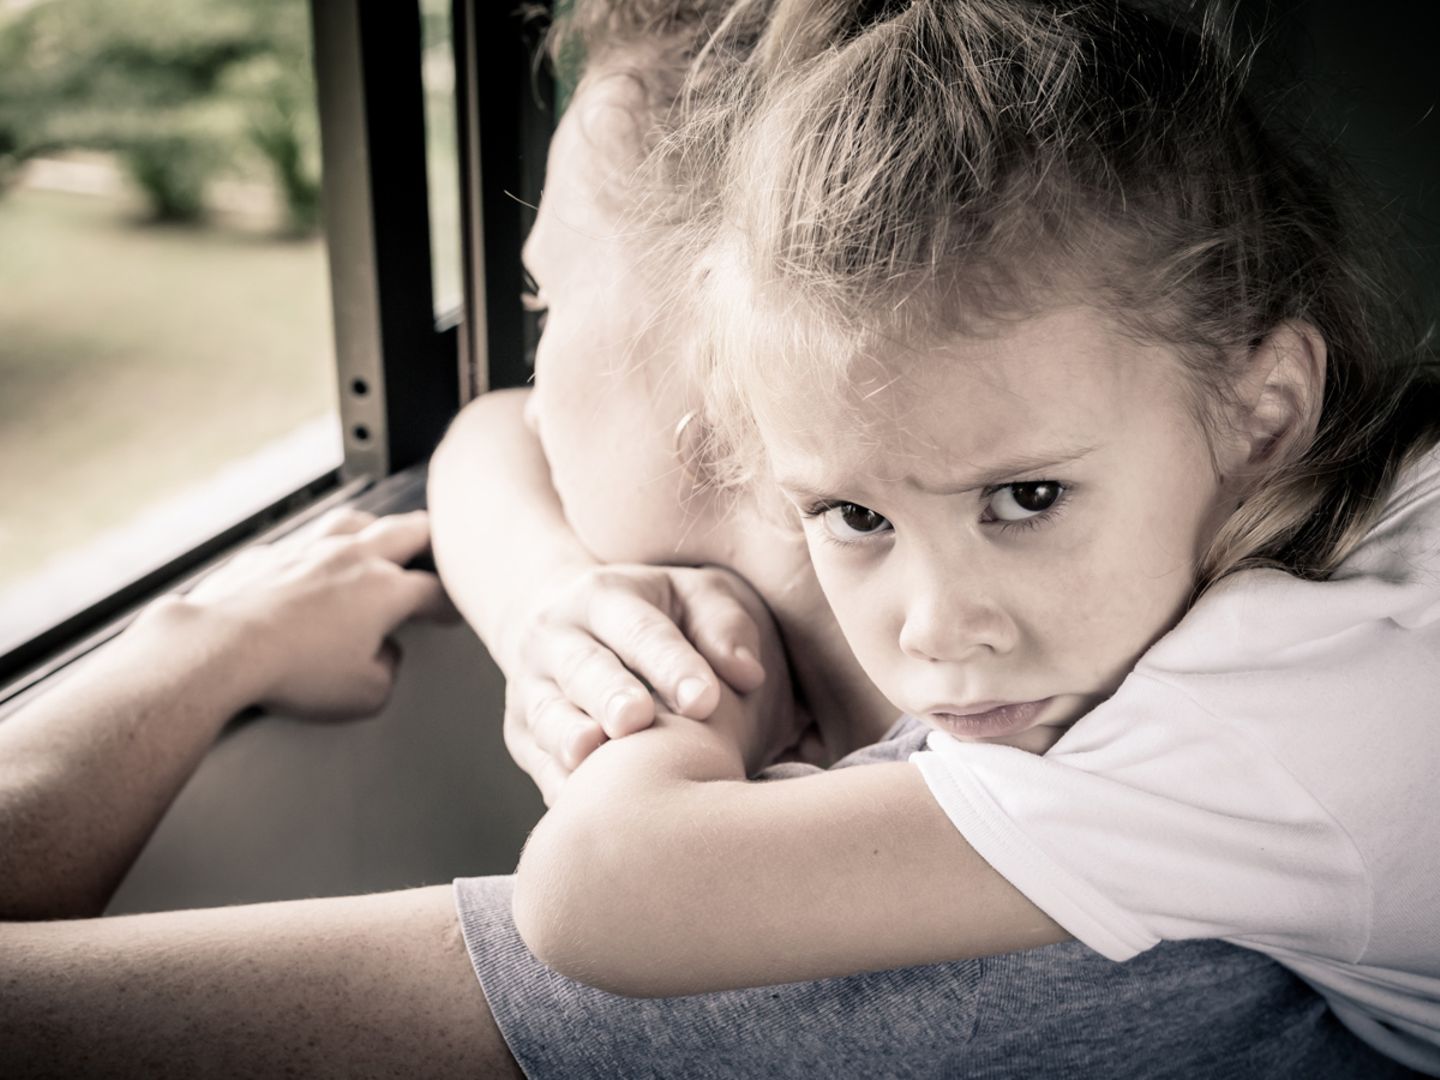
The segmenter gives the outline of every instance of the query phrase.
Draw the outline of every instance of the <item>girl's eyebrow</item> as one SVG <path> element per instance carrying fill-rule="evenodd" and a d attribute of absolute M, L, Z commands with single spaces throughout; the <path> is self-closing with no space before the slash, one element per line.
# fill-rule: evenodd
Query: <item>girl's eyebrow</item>
<path fill-rule="evenodd" d="M 895 482 L 926 494 L 941 495 L 961 494 L 1014 482 L 1020 477 L 1028 476 L 1033 479 L 1056 479 L 1039 475 L 1047 470 L 1071 465 L 1097 449 L 1095 445 L 1056 449 L 1042 454 L 1022 455 L 985 464 L 975 471 L 951 480 L 934 483 L 913 475 L 902 476 Z M 837 497 L 833 492 L 848 490 L 858 497 L 868 485 L 877 482 L 873 476 L 867 480 L 853 477 L 803 477 L 795 475 L 775 475 L 774 481 L 786 494 L 809 500 L 820 500 Z"/>
<path fill-rule="evenodd" d="M 913 475 L 903 476 L 899 482 L 911 488 L 925 493 L 938 495 L 959 494 L 1016 481 L 1018 477 L 1030 476 L 1035 479 L 1053 479 L 1038 475 L 1048 470 L 1071 465 L 1097 449 L 1094 445 L 1059 450 L 1036 455 L 1023 455 L 986 464 L 974 472 L 959 477 L 956 481 L 934 484 Z"/>

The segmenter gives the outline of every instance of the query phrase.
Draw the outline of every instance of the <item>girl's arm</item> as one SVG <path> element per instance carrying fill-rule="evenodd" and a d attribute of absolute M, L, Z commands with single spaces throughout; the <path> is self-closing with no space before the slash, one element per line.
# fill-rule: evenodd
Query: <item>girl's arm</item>
<path fill-rule="evenodd" d="M 936 803 L 915 766 L 899 763 L 847 768 L 793 780 L 746 783 L 761 754 L 753 734 L 755 704 L 728 697 L 706 725 L 665 714 L 652 729 L 599 749 L 584 765 L 527 842 L 517 874 L 514 915 L 522 935 L 536 955 L 563 974 L 623 995 L 662 996 L 811 979 L 1020 950 L 1064 940 L 1068 935 L 974 853 Z"/>
<path fill-rule="evenodd" d="M 540 445 L 523 418 L 529 390 L 504 390 L 486 394 L 469 404 L 455 420 L 430 462 L 427 493 L 432 522 L 433 555 L 452 600 L 503 671 L 520 665 L 517 631 L 527 604 L 558 577 L 599 565 L 573 533 L 550 483 L 549 470 Z"/>
<path fill-rule="evenodd" d="M 324 718 L 364 715 L 382 706 L 394 679 L 394 657 L 385 637 L 410 616 L 441 611 L 444 599 L 435 576 L 401 568 L 429 542 L 425 514 L 404 515 L 373 522 L 369 515 L 344 512 L 326 518 L 314 533 L 244 553 L 183 598 L 168 597 L 143 612 L 133 625 L 17 713 L 0 722 L 0 919 L 73 917 L 99 914 L 154 827 L 229 718 L 253 703 L 294 715 Z"/>

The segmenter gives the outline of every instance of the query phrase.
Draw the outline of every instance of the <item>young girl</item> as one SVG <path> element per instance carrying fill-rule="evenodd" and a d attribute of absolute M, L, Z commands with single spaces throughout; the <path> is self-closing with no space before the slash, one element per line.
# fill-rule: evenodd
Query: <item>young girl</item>
<path fill-rule="evenodd" d="M 1440 481 L 1435 390 L 1384 313 L 1393 302 L 1358 263 L 1327 175 L 1274 140 L 1243 95 L 1239 67 L 1217 40 L 1113 3 L 829 4 L 780 2 L 729 110 L 697 119 L 696 163 L 710 140 L 724 148 L 729 194 L 707 213 L 701 293 L 717 345 L 711 418 L 741 477 L 773 477 L 801 517 L 820 583 L 865 671 L 895 705 L 935 729 L 913 764 L 880 765 L 771 785 L 737 785 L 765 751 L 753 724 L 665 718 L 624 752 L 602 746 L 535 833 L 517 876 L 516 919 L 532 948 L 562 970 L 629 993 L 672 993 L 978 955 L 1073 937 L 1122 960 L 1164 939 L 1219 937 L 1268 953 L 1318 986 L 1350 1029 L 1401 1062 L 1440 1075 L 1440 880 L 1433 772 L 1440 750 L 1431 704 L 1440 681 Z M 779 817 L 791 827 L 780 839 L 762 829 Z"/>

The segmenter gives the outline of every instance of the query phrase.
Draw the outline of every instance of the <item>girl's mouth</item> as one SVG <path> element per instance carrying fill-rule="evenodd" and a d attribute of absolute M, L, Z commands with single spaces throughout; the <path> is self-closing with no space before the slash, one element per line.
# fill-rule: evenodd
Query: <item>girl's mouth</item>
<path fill-rule="evenodd" d="M 1015 703 L 997 703 L 985 702 L 970 706 L 939 706 L 924 712 L 925 718 L 938 728 L 963 739 L 982 739 L 1004 737 L 1017 734 L 1033 726 L 1054 698 L 1046 698 L 1034 701 Z"/>

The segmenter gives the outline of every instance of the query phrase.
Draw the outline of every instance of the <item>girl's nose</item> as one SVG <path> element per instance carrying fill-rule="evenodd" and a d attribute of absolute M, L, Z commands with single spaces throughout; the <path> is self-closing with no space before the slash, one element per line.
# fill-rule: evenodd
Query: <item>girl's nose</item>
<path fill-rule="evenodd" d="M 947 585 L 933 581 L 917 590 L 907 606 L 899 638 L 899 647 L 910 658 L 928 661 L 961 661 L 983 652 L 1003 654 L 1014 648 L 1018 634 L 1016 625 L 995 599 L 976 587 L 953 582 Z"/>

